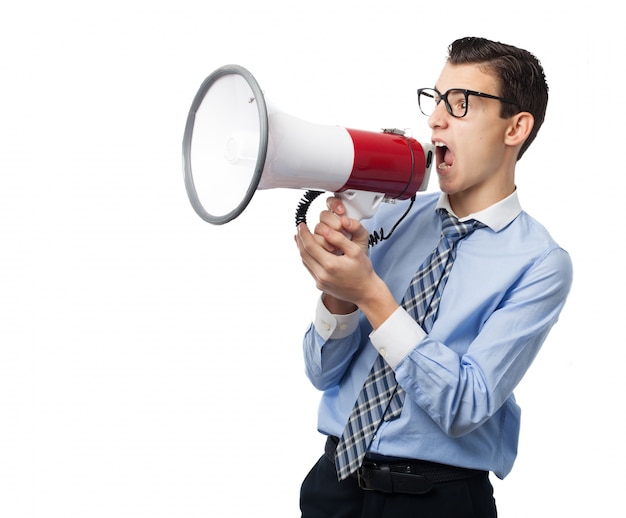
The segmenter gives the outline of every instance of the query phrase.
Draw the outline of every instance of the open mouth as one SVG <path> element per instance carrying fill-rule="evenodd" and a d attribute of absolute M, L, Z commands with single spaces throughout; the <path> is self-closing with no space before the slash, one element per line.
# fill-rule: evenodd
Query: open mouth
<path fill-rule="evenodd" d="M 454 160 L 452 152 L 449 149 L 444 143 L 438 141 L 434 143 L 436 148 L 436 157 L 437 169 L 442 170 L 446 169 L 452 166 Z"/>

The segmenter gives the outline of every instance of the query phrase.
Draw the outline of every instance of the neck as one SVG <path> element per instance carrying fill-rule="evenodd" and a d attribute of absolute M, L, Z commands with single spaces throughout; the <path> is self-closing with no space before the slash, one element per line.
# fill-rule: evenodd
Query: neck
<path fill-rule="evenodd" d="M 512 188 L 492 193 L 489 195 L 474 196 L 466 192 L 448 195 L 449 202 L 452 209 L 458 218 L 463 218 L 467 216 L 481 211 L 510 196 L 515 190 L 515 185 Z"/>
<path fill-rule="evenodd" d="M 499 176 L 497 180 L 493 178 L 486 184 L 480 184 L 458 192 L 448 193 L 448 197 L 450 205 L 457 217 L 462 218 L 485 209 L 506 198 L 512 194 L 515 190 L 515 184 L 513 170 L 507 174 L 503 174 Z"/>

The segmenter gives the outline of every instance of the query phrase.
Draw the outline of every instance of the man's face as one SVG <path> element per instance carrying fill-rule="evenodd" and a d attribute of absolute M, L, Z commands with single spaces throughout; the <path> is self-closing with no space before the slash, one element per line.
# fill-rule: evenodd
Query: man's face
<path fill-rule="evenodd" d="M 452 198 L 461 197 L 465 200 L 474 201 L 472 210 L 477 210 L 510 194 L 514 185 L 513 175 L 515 160 L 511 160 L 510 152 L 504 142 L 510 120 L 500 118 L 501 103 L 497 100 L 470 95 L 468 99 L 469 106 L 466 116 L 462 118 L 456 118 L 448 113 L 444 102 L 439 103 L 429 119 L 429 125 L 432 130 L 432 140 L 437 146 L 437 155 L 436 168 L 441 190 Z M 493 76 L 482 71 L 475 65 L 456 65 L 446 64 L 435 86 L 439 92 L 444 93 L 452 88 L 467 89 L 500 96 L 497 81 Z"/>

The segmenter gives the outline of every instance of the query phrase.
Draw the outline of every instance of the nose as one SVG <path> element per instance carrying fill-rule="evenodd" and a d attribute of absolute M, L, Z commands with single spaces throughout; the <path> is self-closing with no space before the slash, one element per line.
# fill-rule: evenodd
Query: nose
<path fill-rule="evenodd" d="M 449 114 L 445 106 L 445 103 L 442 99 L 435 107 L 428 120 L 428 126 L 432 129 L 446 125 L 449 118 Z"/>

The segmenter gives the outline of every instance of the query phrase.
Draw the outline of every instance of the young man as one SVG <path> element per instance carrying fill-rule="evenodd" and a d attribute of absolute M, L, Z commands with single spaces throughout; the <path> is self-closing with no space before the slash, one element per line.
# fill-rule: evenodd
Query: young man
<path fill-rule="evenodd" d="M 327 436 L 326 451 L 302 483 L 301 500 L 302 517 L 492 517 L 497 515 L 489 471 L 502 479 L 511 471 L 516 455 L 521 415 L 512 393 L 534 359 L 564 305 L 573 278 L 570 256 L 556 244 L 545 229 L 520 208 L 514 177 L 516 163 L 534 139 L 544 119 L 549 91 L 540 62 L 528 51 L 480 38 L 463 38 L 450 44 L 448 59 L 434 87 L 418 90 L 419 107 L 427 117 L 436 151 L 436 167 L 441 193 L 419 194 L 416 200 L 381 206 L 366 230 L 359 221 L 347 217 L 339 198 L 331 198 L 312 234 L 302 223 L 295 238 L 303 262 L 322 292 L 315 319 L 304 339 L 304 354 L 308 378 L 323 394 L 319 410 L 318 429 Z M 384 387 L 369 389 L 384 406 L 352 419 L 356 400 L 360 411 L 367 405 L 361 391 L 373 365 L 380 365 Z M 368 250 L 369 230 L 382 228 L 388 233 L 394 233 Z M 421 275 L 422 268 L 431 268 L 429 275 Z M 435 249 L 437 259 L 427 259 Z"/>

